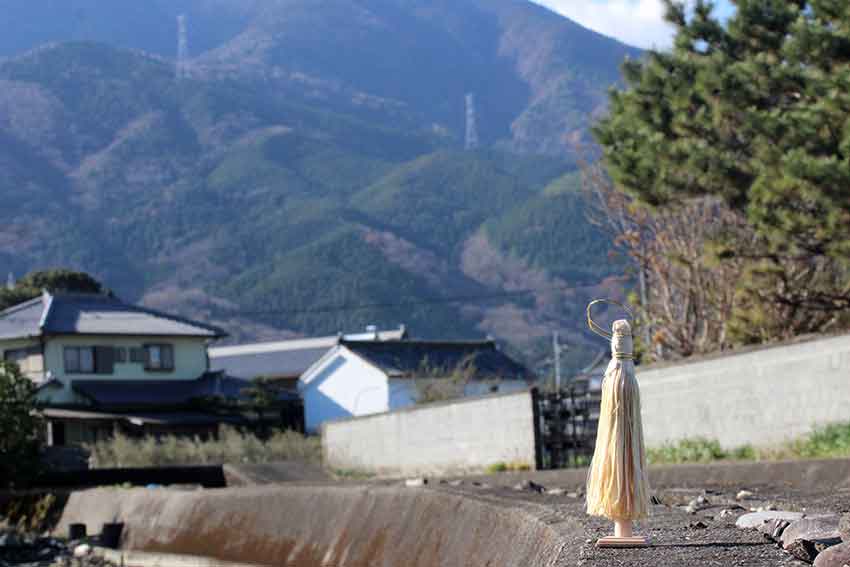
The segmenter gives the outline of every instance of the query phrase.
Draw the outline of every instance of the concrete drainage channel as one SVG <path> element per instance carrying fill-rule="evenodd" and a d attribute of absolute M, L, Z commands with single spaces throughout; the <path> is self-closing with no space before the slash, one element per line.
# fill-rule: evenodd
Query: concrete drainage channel
<path fill-rule="evenodd" d="M 436 488 L 407 488 L 395 486 L 278 485 L 274 486 L 213 490 L 179 491 L 160 489 L 97 489 L 72 493 L 56 531 L 63 535 L 73 522 L 94 526 L 112 522 L 124 522 L 123 549 L 145 554 L 121 556 L 126 566 L 216 567 L 226 562 L 299 567 L 370 567 L 378 565 L 416 567 L 456 566 L 461 567 L 554 567 L 561 564 L 567 534 L 579 528 L 567 522 L 551 522 L 544 507 L 531 503 L 508 502 L 495 497 L 461 495 Z M 181 563 L 162 563 L 158 554 L 186 554 Z M 220 562 L 209 562 L 198 557 L 212 558 Z"/>
<path fill-rule="evenodd" d="M 114 564 L 124 567 L 258 567 L 254 564 L 239 563 L 223 561 L 209 558 L 185 555 L 116 550 L 104 548 L 94 548 L 92 553 Z"/>

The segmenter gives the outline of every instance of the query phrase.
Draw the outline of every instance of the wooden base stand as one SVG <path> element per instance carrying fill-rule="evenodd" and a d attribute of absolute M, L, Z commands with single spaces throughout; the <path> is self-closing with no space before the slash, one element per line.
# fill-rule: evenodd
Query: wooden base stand
<path fill-rule="evenodd" d="M 596 541 L 596 547 L 603 548 L 618 548 L 641 547 L 646 547 L 650 544 L 646 537 L 638 536 L 621 537 L 615 536 L 606 536 Z"/>

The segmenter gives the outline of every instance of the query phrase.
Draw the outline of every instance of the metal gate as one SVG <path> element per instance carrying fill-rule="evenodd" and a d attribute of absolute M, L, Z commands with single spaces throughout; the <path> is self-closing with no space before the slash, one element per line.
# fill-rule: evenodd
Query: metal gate
<path fill-rule="evenodd" d="M 557 392 L 537 392 L 535 397 L 536 413 L 538 469 L 552 469 L 587 466 L 593 453 L 597 426 L 600 401 L 599 391 L 592 387 L 594 376 L 586 375 L 573 380 L 567 387 Z"/>

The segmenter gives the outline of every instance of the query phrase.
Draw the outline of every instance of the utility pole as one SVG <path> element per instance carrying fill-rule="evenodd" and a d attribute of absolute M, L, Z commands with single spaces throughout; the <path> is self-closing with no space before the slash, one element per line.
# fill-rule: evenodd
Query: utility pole
<path fill-rule="evenodd" d="M 177 16 L 178 32 L 178 45 L 176 67 L 176 79 L 179 80 L 186 78 L 188 65 L 188 38 L 186 22 L 186 16 L 182 14 Z"/>
<path fill-rule="evenodd" d="M 477 127 L 477 119 L 475 103 L 475 98 L 473 93 L 469 93 L 465 95 L 466 115 L 466 123 L 465 146 L 465 150 L 473 150 L 478 148 L 479 142 Z"/>
<path fill-rule="evenodd" d="M 561 388 L 561 376 L 560 353 L 559 333 L 556 329 L 553 333 L 554 367 L 555 365 L 555 383 L 556 391 L 559 392 Z"/>

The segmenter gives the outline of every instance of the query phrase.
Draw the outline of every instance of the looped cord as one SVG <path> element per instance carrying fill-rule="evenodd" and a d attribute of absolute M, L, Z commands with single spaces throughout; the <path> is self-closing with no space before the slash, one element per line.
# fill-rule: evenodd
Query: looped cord
<path fill-rule="evenodd" d="M 618 306 L 626 312 L 631 320 L 634 321 L 634 316 L 631 310 L 625 305 L 616 301 L 608 299 L 597 299 L 592 301 L 587 305 L 586 312 L 588 325 L 591 331 L 604 338 L 611 339 L 613 335 L 592 320 L 591 313 L 591 308 L 595 305 L 601 303 L 606 303 Z"/>

